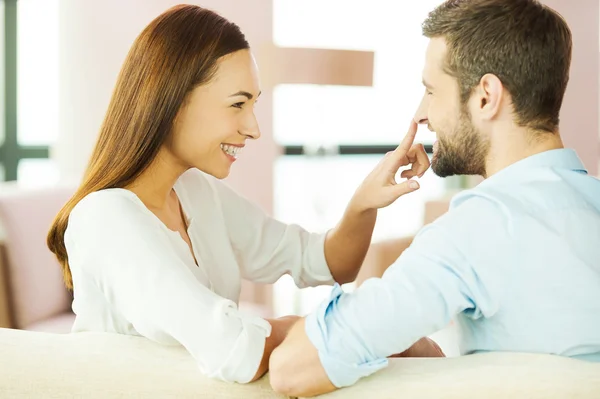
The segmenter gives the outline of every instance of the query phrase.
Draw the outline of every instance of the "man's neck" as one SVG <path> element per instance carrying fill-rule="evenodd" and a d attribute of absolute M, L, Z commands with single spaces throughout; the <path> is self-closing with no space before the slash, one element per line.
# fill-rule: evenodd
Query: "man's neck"
<path fill-rule="evenodd" d="M 565 148 L 559 133 L 549 133 L 529 134 L 525 132 L 514 132 L 492 144 L 486 162 L 486 174 L 485 179 L 489 177 L 503 169 L 519 161 L 534 155 L 551 150 Z"/>

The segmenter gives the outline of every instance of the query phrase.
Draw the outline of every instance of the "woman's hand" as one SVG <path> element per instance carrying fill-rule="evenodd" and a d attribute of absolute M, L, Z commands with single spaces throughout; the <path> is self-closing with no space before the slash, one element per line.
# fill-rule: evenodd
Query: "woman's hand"
<path fill-rule="evenodd" d="M 403 195 L 418 190 L 419 184 L 410 178 L 417 176 L 421 178 L 430 165 L 429 159 L 422 144 L 413 144 L 417 130 L 417 124 L 412 120 L 407 134 L 401 143 L 394 151 L 387 153 L 375 168 L 365 179 L 356 191 L 350 203 L 351 208 L 359 212 L 386 207 Z M 396 182 L 395 177 L 400 167 L 411 165 L 411 168 L 402 172 L 400 177 L 410 179 L 400 183 Z"/>

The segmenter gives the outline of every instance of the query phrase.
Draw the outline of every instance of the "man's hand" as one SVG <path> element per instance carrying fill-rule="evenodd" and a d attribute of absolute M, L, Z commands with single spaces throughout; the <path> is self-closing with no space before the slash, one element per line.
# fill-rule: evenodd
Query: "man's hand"
<path fill-rule="evenodd" d="M 412 120 L 407 134 L 397 148 L 393 151 L 388 153 L 375 168 L 365 179 L 354 194 L 349 207 L 359 212 L 386 207 L 403 195 L 414 191 L 419 188 L 419 184 L 413 180 L 397 183 L 395 177 L 399 169 L 404 166 L 411 165 L 411 168 L 402 172 L 400 177 L 410 179 L 416 176 L 421 177 L 430 166 L 430 162 L 422 144 L 413 144 L 417 130 L 418 125 Z"/>
<path fill-rule="evenodd" d="M 430 339 L 426 337 L 419 340 L 408 349 L 402 353 L 390 356 L 390 357 L 394 358 L 405 357 L 445 357 L 445 355 L 437 343 Z"/>
<path fill-rule="evenodd" d="M 293 326 L 300 318 L 299 316 L 289 315 L 290 316 L 285 316 L 274 319 L 266 319 L 271 324 L 272 328 L 271 334 L 270 338 L 272 339 L 274 344 L 273 349 L 274 349 L 281 344 L 288 334 L 289 331 Z"/>
<path fill-rule="evenodd" d="M 255 381 L 259 379 L 267 372 L 269 364 L 269 360 L 274 349 L 280 345 L 286 337 L 289 331 L 300 317 L 296 316 L 286 316 L 275 319 L 266 319 L 271 325 L 271 334 L 266 340 L 262 359 L 258 369 L 251 381 Z"/>
<path fill-rule="evenodd" d="M 274 329 L 276 334 L 280 335 L 282 342 L 287 335 L 289 331 L 293 326 L 301 317 L 293 315 L 289 315 L 269 320 Z"/>
<path fill-rule="evenodd" d="M 305 333 L 305 319 L 301 318 L 293 327 L 282 344 L 273 351 L 270 361 L 270 382 L 272 387 L 276 392 L 293 397 L 309 397 L 333 391 L 337 388 L 331 383 L 320 361 L 318 353 Z"/>

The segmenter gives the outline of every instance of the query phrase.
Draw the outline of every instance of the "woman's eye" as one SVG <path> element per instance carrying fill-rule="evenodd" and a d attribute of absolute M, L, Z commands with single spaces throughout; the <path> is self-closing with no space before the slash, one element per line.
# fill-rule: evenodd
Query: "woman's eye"
<path fill-rule="evenodd" d="M 239 102 L 234 104 L 231 106 L 237 108 L 241 109 L 243 107 L 244 103 L 245 102 Z"/>

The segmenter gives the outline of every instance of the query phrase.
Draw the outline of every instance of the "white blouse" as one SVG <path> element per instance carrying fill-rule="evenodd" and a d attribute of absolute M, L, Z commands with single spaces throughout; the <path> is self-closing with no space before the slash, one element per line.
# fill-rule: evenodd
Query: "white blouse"
<path fill-rule="evenodd" d="M 263 354 L 266 337 L 270 335 L 271 325 L 263 319 L 240 312 L 237 307 L 242 278 L 261 283 L 273 283 L 285 274 L 290 274 L 299 287 L 331 284 L 333 280 L 325 260 L 324 247 L 325 234 L 312 234 L 295 225 L 287 225 L 269 217 L 255 205 L 234 192 L 224 183 L 195 169 L 191 169 L 180 177 L 174 187 L 188 221 L 188 232 L 198 267 L 187 244 L 178 233 L 167 228 L 141 201 L 133 192 L 125 189 L 105 189 L 86 196 L 71 212 L 65 238 L 74 287 L 73 309 L 76 315 L 73 332 L 90 331 L 140 335 L 163 344 L 184 346 L 197 361 L 202 372 L 207 376 L 233 382 L 246 383 L 255 375 Z"/>

